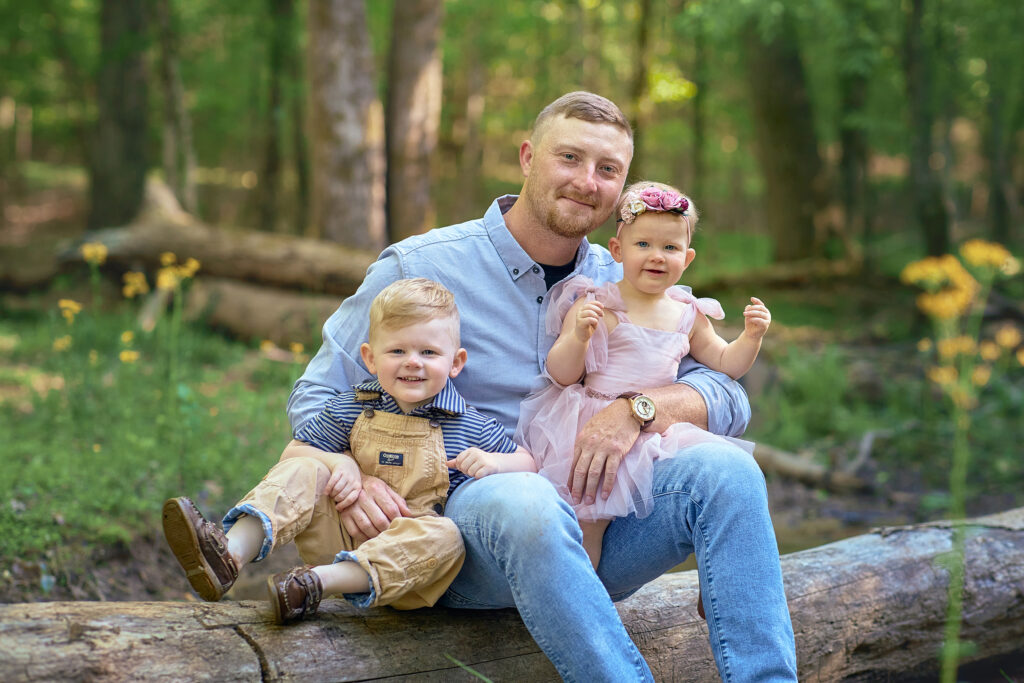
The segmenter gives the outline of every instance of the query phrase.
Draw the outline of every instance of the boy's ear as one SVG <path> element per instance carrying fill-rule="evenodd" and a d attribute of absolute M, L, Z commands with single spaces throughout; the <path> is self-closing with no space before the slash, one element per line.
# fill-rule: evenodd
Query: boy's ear
<path fill-rule="evenodd" d="M 620 239 L 617 237 L 612 237 L 609 241 L 609 250 L 615 261 L 620 263 L 622 262 L 621 243 Z"/>
<path fill-rule="evenodd" d="M 454 353 L 452 365 L 449 373 L 449 377 L 454 379 L 463 369 L 467 360 L 467 352 L 465 348 L 460 348 Z"/>
<path fill-rule="evenodd" d="M 370 373 L 376 375 L 376 371 L 374 361 L 374 357 L 372 349 L 368 343 L 363 343 L 360 347 L 360 354 L 365 366 Z"/>

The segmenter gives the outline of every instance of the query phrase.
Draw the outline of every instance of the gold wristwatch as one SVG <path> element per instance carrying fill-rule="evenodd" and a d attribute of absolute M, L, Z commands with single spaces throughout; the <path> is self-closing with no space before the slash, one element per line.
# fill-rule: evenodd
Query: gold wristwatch
<path fill-rule="evenodd" d="M 629 402 L 633 417 L 640 423 L 642 431 L 648 427 L 654 420 L 656 415 L 656 407 L 654 402 L 650 397 L 635 391 L 621 393 L 617 398 L 626 398 Z"/>

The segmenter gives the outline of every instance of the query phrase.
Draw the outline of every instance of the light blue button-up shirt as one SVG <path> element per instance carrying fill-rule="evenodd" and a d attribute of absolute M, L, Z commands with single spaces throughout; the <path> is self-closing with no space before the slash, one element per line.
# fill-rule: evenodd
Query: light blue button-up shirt
<path fill-rule="evenodd" d="M 543 363 L 556 335 L 548 335 L 544 327 L 549 298 L 542 266 L 532 260 L 507 229 L 503 216 L 517 198 L 508 194 L 493 201 L 483 218 L 431 231 L 404 240 L 385 249 L 370 269 L 356 293 L 347 298 L 323 326 L 323 344 L 295 385 L 288 402 L 288 412 L 293 430 L 298 430 L 336 394 L 372 377 L 360 360 L 359 346 L 368 339 L 369 304 L 384 287 L 401 278 L 422 277 L 440 282 L 454 294 L 461 318 L 461 344 L 468 350 L 468 363 L 454 383 L 468 404 L 497 419 L 511 435 L 518 420 L 520 402 L 528 393 L 543 386 Z M 679 380 L 699 391 L 707 406 L 710 432 L 737 437 L 745 430 L 751 413 L 743 387 L 726 375 L 709 370 L 687 356 L 680 365 Z M 568 277 L 583 274 L 598 284 L 622 279 L 622 269 L 606 249 L 583 240 L 577 252 L 574 269 Z"/>

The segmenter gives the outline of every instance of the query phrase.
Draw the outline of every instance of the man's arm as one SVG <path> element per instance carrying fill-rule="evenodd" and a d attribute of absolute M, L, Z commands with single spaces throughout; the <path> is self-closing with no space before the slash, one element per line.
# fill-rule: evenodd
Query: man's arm
<path fill-rule="evenodd" d="M 751 417 L 747 394 L 739 384 L 724 374 L 712 371 L 686 356 L 687 368 L 681 363 L 681 379 L 672 385 L 648 389 L 643 392 L 652 398 L 657 408 L 655 421 L 647 429 L 661 433 L 675 423 L 688 422 L 711 432 L 731 436 L 741 435 Z M 575 501 L 591 504 L 600 493 L 605 499 L 614 487 L 618 467 L 640 433 L 640 425 L 633 417 L 626 399 L 614 401 L 590 420 L 577 437 L 575 444 L 573 466 L 567 483 Z M 597 487 L 603 473 L 605 481 L 600 492 Z"/>

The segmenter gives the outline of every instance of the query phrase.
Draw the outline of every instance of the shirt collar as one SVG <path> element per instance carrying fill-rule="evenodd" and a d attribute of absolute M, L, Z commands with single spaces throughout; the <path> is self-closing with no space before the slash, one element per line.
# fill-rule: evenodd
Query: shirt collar
<path fill-rule="evenodd" d="M 525 251 L 514 238 L 508 229 L 504 219 L 504 213 L 508 211 L 519 197 L 516 195 L 503 195 L 493 201 L 484 216 L 484 224 L 493 245 L 513 280 L 517 280 L 528 272 L 537 264 Z M 577 251 L 573 271 L 575 272 L 590 254 L 590 243 L 584 237 Z"/>
<path fill-rule="evenodd" d="M 461 415 L 467 411 L 467 404 L 449 377 L 445 385 L 432 401 L 413 410 L 409 415 L 420 415 L 435 411 L 440 411 L 452 415 Z M 377 378 L 354 386 L 353 390 L 360 391 L 379 392 L 386 403 L 393 404 L 396 409 L 400 411 L 393 397 L 382 388 Z"/>

